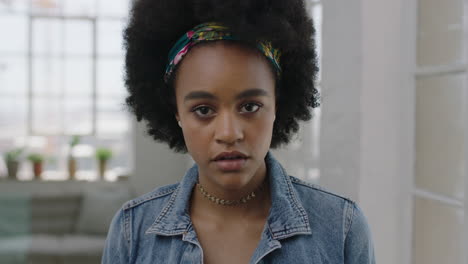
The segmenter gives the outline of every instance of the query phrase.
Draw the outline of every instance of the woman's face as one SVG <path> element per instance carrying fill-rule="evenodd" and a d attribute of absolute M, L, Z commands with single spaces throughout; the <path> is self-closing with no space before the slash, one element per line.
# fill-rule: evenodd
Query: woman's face
<path fill-rule="evenodd" d="M 275 118 L 275 79 L 268 61 L 261 54 L 237 44 L 218 42 L 201 45 L 195 47 L 186 55 L 177 72 L 175 87 L 177 110 L 176 118 L 180 121 L 185 141 L 188 151 L 199 167 L 200 181 L 207 186 L 231 190 L 238 190 L 245 187 L 264 175 L 266 171 L 264 159 L 269 149 L 272 137 L 273 125 Z M 222 153 L 232 155 L 219 158 Z"/>

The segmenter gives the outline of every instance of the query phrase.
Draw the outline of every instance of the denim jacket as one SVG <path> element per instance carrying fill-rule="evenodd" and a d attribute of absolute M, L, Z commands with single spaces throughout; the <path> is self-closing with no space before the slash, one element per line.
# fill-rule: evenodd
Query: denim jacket
<path fill-rule="evenodd" d="M 340 263 L 351 264 L 375 264 L 373 246 L 367 222 L 362 212 L 354 202 L 288 175 L 269 152 L 265 159 L 270 182 L 272 205 L 260 241 L 251 258 L 249 263 L 293 263 L 336 264 Z M 189 199 L 198 176 L 198 168 L 195 164 L 186 174 L 180 183 L 158 188 L 147 194 L 126 203 L 112 221 L 106 242 L 102 262 L 104 264 L 139 263 L 187 263 L 203 263 L 203 252 L 189 215 Z"/>

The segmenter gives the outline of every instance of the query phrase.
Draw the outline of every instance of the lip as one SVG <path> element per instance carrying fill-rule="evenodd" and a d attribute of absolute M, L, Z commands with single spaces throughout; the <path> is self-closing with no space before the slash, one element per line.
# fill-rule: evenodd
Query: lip
<path fill-rule="evenodd" d="M 217 155 L 213 160 L 214 161 L 219 161 L 221 158 L 226 157 L 235 156 L 239 156 L 243 158 L 241 159 L 247 159 L 248 157 L 247 155 L 241 152 L 237 151 L 232 151 L 230 152 L 223 152 Z"/>
<path fill-rule="evenodd" d="M 249 157 L 245 154 L 241 152 L 237 151 L 233 151 L 231 152 L 223 152 L 217 155 L 213 160 L 219 170 L 226 172 L 238 171 L 244 168 L 245 167 Z M 222 160 L 221 158 L 225 157 L 229 157 L 230 156 L 238 156 L 241 158 L 235 159 L 230 159 Z"/>
<path fill-rule="evenodd" d="M 245 167 L 247 162 L 247 159 L 245 158 L 238 158 L 240 159 L 228 160 L 219 160 L 215 161 L 216 165 L 220 171 L 227 172 L 239 171 Z"/>

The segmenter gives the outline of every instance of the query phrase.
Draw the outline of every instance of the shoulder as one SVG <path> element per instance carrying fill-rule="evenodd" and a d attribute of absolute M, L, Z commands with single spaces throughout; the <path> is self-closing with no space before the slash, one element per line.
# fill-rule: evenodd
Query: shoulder
<path fill-rule="evenodd" d="M 308 213 L 315 226 L 318 233 L 322 230 L 329 230 L 329 226 L 335 226 L 337 230 L 342 231 L 340 236 L 345 247 L 345 263 L 358 263 L 375 264 L 375 261 L 372 238 L 367 220 L 362 210 L 357 203 L 349 198 L 336 194 L 327 190 L 320 186 L 306 182 L 292 176 L 290 177 L 293 187 L 297 194 L 299 201 Z"/>
<path fill-rule="evenodd" d="M 347 197 L 337 194 L 326 189 L 318 185 L 303 181 L 293 176 L 289 176 L 291 180 L 293 186 L 298 196 L 300 202 L 306 209 L 308 208 L 314 210 L 314 212 L 326 211 L 330 211 L 330 209 L 334 209 L 331 211 L 336 213 L 340 212 L 345 219 L 347 221 L 357 214 L 362 214 L 361 210 L 360 210 L 355 201 Z"/>
<path fill-rule="evenodd" d="M 133 199 L 125 203 L 122 208 L 123 211 L 133 210 L 137 209 L 141 207 L 146 207 L 150 205 L 154 205 L 161 204 L 161 206 L 165 203 L 178 187 L 180 183 L 175 183 L 177 184 L 172 184 L 159 187 L 150 192 Z"/>
<path fill-rule="evenodd" d="M 151 226 L 154 221 L 163 210 L 171 198 L 173 193 L 177 190 L 179 183 L 159 187 L 150 192 L 133 199 L 123 204 L 123 205 L 116 214 L 113 220 L 114 224 L 111 227 L 110 232 L 123 233 L 129 244 L 133 235 L 132 231 L 136 224 L 145 230 Z"/>
<path fill-rule="evenodd" d="M 319 185 L 309 183 L 292 176 L 289 176 L 292 182 L 293 188 L 297 195 L 299 202 L 304 208 L 306 210 L 313 221 L 318 221 L 319 218 L 325 221 L 322 223 L 315 222 L 315 224 L 331 225 L 335 224 L 342 229 L 342 238 L 344 239 L 349 231 L 353 222 L 356 218 L 360 219 L 363 218 L 363 214 L 355 202 L 349 198 L 337 194 L 327 190 Z"/>
<path fill-rule="evenodd" d="M 133 236 L 134 236 L 132 225 L 136 222 L 143 228 L 147 227 L 151 224 L 162 209 L 171 195 L 177 188 L 179 184 L 173 184 L 159 187 L 148 193 L 126 202 L 116 213 L 111 223 L 107 237 L 102 260 L 102 263 L 128 263 L 132 253 Z"/>
<path fill-rule="evenodd" d="M 297 178 L 293 176 L 289 176 L 290 179 L 295 190 L 298 194 L 302 202 L 308 198 L 322 199 L 332 204 L 328 204 L 326 205 L 337 204 L 350 204 L 355 205 L 355 202 L 349 198 L 332 192 L 318 185 L 307 182 Z"/>

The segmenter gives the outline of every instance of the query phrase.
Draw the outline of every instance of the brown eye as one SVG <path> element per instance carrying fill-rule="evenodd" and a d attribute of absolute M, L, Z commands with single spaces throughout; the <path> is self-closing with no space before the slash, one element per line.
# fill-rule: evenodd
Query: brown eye
<path fill-rule="evenodd" d="M 193 112 L 200 117 L 210 117 L 212 115 L 214 111 L 209 107 L 205 106 L 202 106 L 198 107 L 191 111 Z"/>
<path fill-rule="evenodd" d="M 257 103 L 246 103 L 248 104 L 244 104 L 241 109 L 241 112 L 246 113 L 253 113 L 258 111 L 262 105 L 261 105 Z"/>

